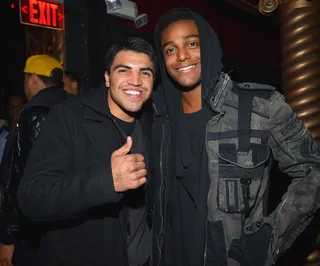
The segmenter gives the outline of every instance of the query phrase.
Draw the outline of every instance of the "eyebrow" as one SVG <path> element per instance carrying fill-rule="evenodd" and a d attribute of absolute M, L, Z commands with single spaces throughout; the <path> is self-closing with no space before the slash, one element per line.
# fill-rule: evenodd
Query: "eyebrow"
<path fill-rule="evenodd" d="M 190 34 L 192 35 L 188 35 L 182 38 L 185 40 L 186 40 L 190 38 L 195 38 L 193 37 L 199 38 L 199 35 L 197 34 Z M 173 41 L 169 41 L 163 44 L 163 48 L 168 45 L 171 44 L 173 44 Z"/>
<path fill-rule="evenodd" d="M 115 66 L 113 69 L 113 71 L 119 68 L 132 69 L 132 67 L 125 65 L 120 64 L 120 65 Z M 153 76 L 154 75 L 154 71 L 149 67 L 144 67 L 146 68 L 141 68 L 138 70 L 143 71 L 148 71 L 152 72 Z"/>

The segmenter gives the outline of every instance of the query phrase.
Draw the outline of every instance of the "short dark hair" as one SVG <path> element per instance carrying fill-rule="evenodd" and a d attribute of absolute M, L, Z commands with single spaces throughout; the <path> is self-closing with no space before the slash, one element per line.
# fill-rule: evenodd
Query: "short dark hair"
<path fill-rule="evenodd" d="M 156 26 L 156 34 L 161 36 L 162 32 L 171 24 L 177 21 L 184 20 L 190 20 L 195 21 L 194 17 L 190 11 L 190 10 L 182 8 L 176 8 L 162 15 L 158 22 Z"/>
<path fill-rule="evenodd" d="M 50 77 L 42 75 L 37 75 L 39 78 L 45 85 L 49 87 L 50 86 L 55 85 Z"/>
<path fill-rule="evenodd" d="M 24 94 L 23 94 L 16 92 L 12 94 L 10 94 L 7 98 L 7 102 L 11 99 L 15 98 L 19 98 L 23 100 L 25 102 L 27 101 Z"/>
<path fill-rule="evenodd" d="M 81 88 L 80 83 L 80 79 L 78 75 L 76 75 L 78 74 L 72 71 L 65 70 L 64 73 L 65 76 L 69 78 L 73 81 L 77 83 L 79 88 L 80 86 Z"/>
<path fill-rule="evenodd" d="M 137 53 L 143 53 L 149 56 L 153 64 L 155 74 L 157 71 L 158 65 L 158 61 L 155 53 L 154 50 L 150 44 L 146 41 L 140 38 L 136 37 L 127 37 L 129 38 L 122 39 L 119 41 L 113 44 L 108 50 L 105 57 L 105 70 L 110 73 L 110 69 L 112 64 L 114 61 L 116 55 L 121 51 L 133 51 Z"/>
<path fill-rule="evenodd" d="M 48 87 L 56 85 L 57 86 L 61 86 L 61 84 L 55 84 L 55 83 L 52 79 L 52 78 L 47 76 L 35 74 L 34 75 L 37 75 L 39 78 L 45 85 L 46 86 Z M 28 76 L 29 76 L 33 75 L 32 73 L 24 73 Z"/>

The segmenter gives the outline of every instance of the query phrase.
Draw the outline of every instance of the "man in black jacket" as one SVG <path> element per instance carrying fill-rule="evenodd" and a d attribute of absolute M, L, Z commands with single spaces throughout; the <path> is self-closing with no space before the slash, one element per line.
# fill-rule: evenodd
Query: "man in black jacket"
<path fill-rule="evenodd" d="M 25 265 L 31 265 L 31 261 L 38 244 L 38 239 L 39 232 L 24 216 L 20 214 L 16 204 L 16 192 L 24 171 L 26 161 L 33 146 L 40 132 L 48 114 L 53 106 L 67 98 L 68 93 L 61 87 L 63 75 L 63 69 L 61 64 L 55 58 L 45 55 L 34 55 L 27 59 L 24 70 L 25 75 L 24 86 L 24 91 L 28 101 L 21 111 L 19 115 L 17 126 L 14 135 L 13 151 L 12 152 L 10 165 L 4 189 L 3 216 L 0 231 L 0 262 L 4 265 L 12 265 L 16 266 Z"/>
<path fill-rule="evenodd" d="M 87 95 L 67 101 L 53 109 L 41 134 L 30 155 L 24 176 L 18 191 L 18 201 L 22 212 L 32 220 L 49 223 L 47 230 L 42 238 L 35 265 L 58 266 L 76 265 L 81 266 L 131 266 L 149 265 L 151 249 L 151 233 L 147 202 L 151 175 L 150 162 L 150 139 L 152 116 L 146 109 L 146 103 L 152 92 L 157 63 L 154 51 L 148 43 L 138 38 L 128 38 L 111 46 L 106 55 L 105 86 L 87 91 Z"/>

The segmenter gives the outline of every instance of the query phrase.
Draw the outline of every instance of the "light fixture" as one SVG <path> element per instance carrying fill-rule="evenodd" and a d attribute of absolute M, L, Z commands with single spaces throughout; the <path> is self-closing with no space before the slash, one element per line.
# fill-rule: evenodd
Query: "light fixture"
<path fill-rule="evenodd" d="M 122 4 L 120 0 L 105 0 L 106 2 L 107 8 L 107 12 L 110 11 L 114 11 L 119 9 L 122 8 Z"/>
<path fill-rule="evenodd" d="M 107 9 L 107 14 L 108 14 L 120 17 L 126 19 L 131 20 L 135 22 L 135 28 L 139 28 L 147 24 L 148 20 L 148 16 L 145 14 L 138 14 L 138 10 L 137 6 L 134 2 L 127 0 L 104 0 L 106 1 Z"/>

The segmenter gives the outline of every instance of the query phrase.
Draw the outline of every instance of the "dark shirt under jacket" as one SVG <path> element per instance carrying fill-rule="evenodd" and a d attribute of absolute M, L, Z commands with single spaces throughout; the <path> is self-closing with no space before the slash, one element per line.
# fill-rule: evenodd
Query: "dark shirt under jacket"
<path fill-rule="evenodd" d="M 127 234 L 127 244 L 129 264 L 131 266 L 141 266 L 145 264 L 149 258 L 151 250 L 150 248 L 151 244 L 151 232 L 147 222 L 147 204 L 148 182 L 137 189 L 125 192 L 124 197 L 125 204 L 128 209 Z M 123 121 L 115 117 L 114 121 L 121 131 L 121 133 L 124 137 L 131 136 L 133 141 L 133 145 L 130 153 L 139 153 L 144 155 L 146 167 L 148 169 L 148 163 L 146 154 L 147 150 L 143 139 L 140 125 L 137 121 L 129 122 Z"/>

